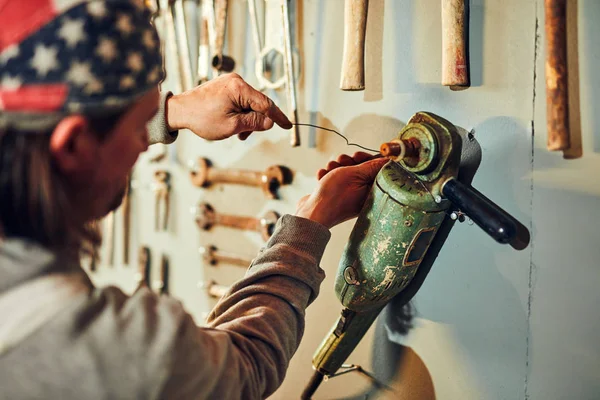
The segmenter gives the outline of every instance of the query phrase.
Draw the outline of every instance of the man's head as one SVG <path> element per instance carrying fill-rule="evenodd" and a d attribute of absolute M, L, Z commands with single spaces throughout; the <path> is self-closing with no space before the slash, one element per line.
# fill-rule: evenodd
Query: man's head
<path fill-rule="evenodd" d="M 81 241 L 85 222 L 102 216 L 119 205 L 126 186 L 127 177 L 139 154 L 148 148 L 146 125 L 156 112 L 158 105 L 158 84 L 163 75 L 158 37 L 147 13 L 137 0 L 33 0 L 25 2 L 18 0 L 0 0 L 0 106 L 0 227 L 4 237 L 18 236 L 28 238 L 57 249 Z"/>

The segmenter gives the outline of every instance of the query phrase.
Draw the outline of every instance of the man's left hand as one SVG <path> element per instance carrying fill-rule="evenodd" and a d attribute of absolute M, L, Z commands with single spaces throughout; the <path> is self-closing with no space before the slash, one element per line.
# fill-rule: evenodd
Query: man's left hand
<path fill-rule="evenodd" d="M 237 74 L 233 73 L 220 76 L 202 85 L 181 94 L 171 96 L 167 101 L 167 113 L 166 117 L 169 130 L 188 129 L 206 140 L 221 140 L 237 134 L 243 141 L 254 131 L 264 131 L 272 128 L 275 123 L 285 129 L 290 129 L 292 124 L 282 111 L 267 96 L 253 88 Z"/>

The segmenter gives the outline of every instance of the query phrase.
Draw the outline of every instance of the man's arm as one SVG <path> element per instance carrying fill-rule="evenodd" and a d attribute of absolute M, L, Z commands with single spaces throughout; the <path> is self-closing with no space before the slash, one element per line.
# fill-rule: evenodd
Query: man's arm
<path fill-rule="evenodd" d="M 172 143 L 177 137 L 178 129 L 189 129 L 198 136 L 207 140 L 221 140 L 237 134 L 244 141 L 253 131 L 264 131 L 272 128 L 275 123 L 285 129 L 290 129 L 292 124 L 280 109 L 267 96 L 251 87 L 238 74 L 225 74 L 191 90 L 177 95 L 167 92 L 161 95 L 158 112 L 148 124 L 149 143 Z"/>

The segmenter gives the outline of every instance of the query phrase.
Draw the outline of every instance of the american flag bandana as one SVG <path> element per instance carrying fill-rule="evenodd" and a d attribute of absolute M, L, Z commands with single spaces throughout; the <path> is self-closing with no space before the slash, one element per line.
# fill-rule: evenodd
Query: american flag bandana
<path fill-rule="evenodd" d="M 34 131 L 53 127 L 63 116 L 75 113 L 92 116 L 99 116 L 125 108 L 149 90 L 156 87 L 164 77 L 159 39 L 155 28 L 151 23 L 150 13 L 139 0 L 0 0 L 0 128 L 13 128 L 17 130 Z"/>

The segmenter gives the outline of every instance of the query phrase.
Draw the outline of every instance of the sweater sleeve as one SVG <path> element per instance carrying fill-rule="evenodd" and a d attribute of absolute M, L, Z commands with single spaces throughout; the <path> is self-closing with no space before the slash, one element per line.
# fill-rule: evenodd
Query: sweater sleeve
<path fill-rule="evenodd" d="M 170 91 L 161 93 L 159 103 L 159 108 L 153 119 L 149 121 L 147 126 L 149 143 L 150 145 L 159 143 L 168 144 L 173 143 L 176 139 L 178 135 L 178 131 L 170 132 L 167 127 L 166 118 L 166 103 L 168 99 L 172 94 Z"/>
<path fill-rule="evenodd" d="M 324 226 L 309 220 L 285 214 L 280 220 L 273 235 L 265 247 L 253 261 L 244 278 L 234 284 L 209 315 L 207 328 L 198 328 L 189 315 L 182 319 L 173 342 L 172 359 L 168 366 L 168 376 L 159 398 L 192 398 L 253 399 L 266 398 L 279 387 L 284 378 L 287 367 L 301 340 L 304 330 L 305 309 L 317 296 L 325 272 L 318 266 L 331 233 Z"/>

